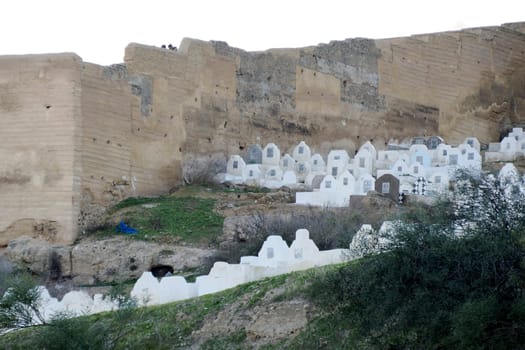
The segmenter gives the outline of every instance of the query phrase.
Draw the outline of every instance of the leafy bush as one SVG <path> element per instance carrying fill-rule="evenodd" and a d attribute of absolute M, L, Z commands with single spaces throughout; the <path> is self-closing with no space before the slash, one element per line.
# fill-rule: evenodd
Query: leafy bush
<path fill-rule="evenodd" d="M 224 155 L 217 154 L 212 156 L 197 158 L 189 156 L 185 159 L 183 165 L 183 179 L 185 184 L 210 184 L 214 182 L 215 177 L 218 173 L 225 172 L 227 161 Z"/>
<path fill-rule="evenodd" d="M 0 328 L 21 328 L 33 325 L 35 322 L 45 324 L 45 321 L 39 310 L 41 295 L 36 283 L 32 277 L 26 273 L 16 273 L 5 278 L 5 292 L 0 299 Z"/>
<path fill-rule="evenodd" d="M 351 347 L 386 349 L 412 348 L 483 349 L 521 349 L 525 340 L 525 249 L 522 242 L 525 235 L 520 222 L 520 215 L 502 217 L 522 204 L 509 202 L 502 208 L 497 208 L 499 215 L 493 215 L 494 203 L 508 198 L 489 195 L 491 190 L 472 186 L 468 195 L 467 209 L 475 206 L 479 210 L 469 217 L 446 201 L 429 210 L 422 206 L 415 215 L 410 210 L 408 219 L 411 223 L 397 227 L 388 252 L 363 258 L 357 263 L 345 266 L 327 275 L 312 285 L 309 292 L 310 298 L 334 317 L 344 316 L 347 333 L 336 323 L 330 333 L 339 335 L 329 347 L 342 343 L 341 333 L 354 340 Z M 477 224 L 471 225 L 459 236 L 455 234 L 458 221 L 462 223 L 467 219 Z"/>

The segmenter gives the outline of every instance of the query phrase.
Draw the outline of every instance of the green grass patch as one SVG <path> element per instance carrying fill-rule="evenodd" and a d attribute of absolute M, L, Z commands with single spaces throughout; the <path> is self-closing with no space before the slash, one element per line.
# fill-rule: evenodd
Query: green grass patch
<path fill-rule="evenodd" d="M 304 280 L 315 275 L 306 271 L 273 277 L 241 285 L 222 292 L 184 301 L 150 307 L 129 309 L 122 312 L 109 312 L 71 319 L 58 325 L 33 327 L 10 333 L 0 337 L 0 349 L 22 349 L 43 348 L 43 345 L 52 334 L 58 345 L 63 343 L 62 347 L 54 348 L 68 348 L 72 343 L 68 341 L 73 337 L 84 341 L 88 344 L 113 344 L 108 348 L 121 349 L 163 349 L 186 348 L 195 343 L 193 332 L 200 329 L 207 318 L 213 318 L 219 312 L 239 300 L 244 300 L 236 310 L 241 310 L 259 305 L 263 302 L 272 302 L 271 297 L 272 291 L 299 278 L 301 282 L 295 285 L 302 285 Z M 247 343 L 245 329 L 241 329 L 231 333 L 213 335 L 202 344 L 202 349 L 240 349 L 251 348 Z M 270 344 L 267 349 L 276 348 Z"/>
<path fill-rule="evenodd" d="M 121 202 L 111 209 L 110 214 L 114 215 L 122 211 L 121 217 L 126 224 L 138 230 L 138 234 L 129 236 L 140 239 L 151 240 L 164 236 L 168 236 L 190 242 L 201 242 L 210 241 L 218 235 L 222 233 L 223 217 L 214 211 L 215 199 L 209 198 L 166 196 L 155 198 L 129 198 Z M 115 227 L 108 227 L 97 232 L 100 236 L 115 235 Z"/>

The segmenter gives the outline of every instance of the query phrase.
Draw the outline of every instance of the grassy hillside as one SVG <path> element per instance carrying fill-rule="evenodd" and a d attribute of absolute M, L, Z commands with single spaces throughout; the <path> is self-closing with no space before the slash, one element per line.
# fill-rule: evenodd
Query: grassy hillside
<path fill-rule="evenodd" d="M 468 185 L 460 207 L 445 201 L 432 206 L 419 205 L 405 214 L 403 224 L 396 227 L 388 250 L 348 263 L 284 275 L 247 284 L 209 296 L 150 308 L 124 308 L 120 311 L 67 320 L 59 320 L 48 325 L 10 333 L 0 337 L 0 348 L 4 349 L 190 349 L 501 349 L 525 349 L 525 193 L 511 190 L 493 181 L 490 185 L 480 186 Z M 457 226 L 468 221 L 467 228 L 461 235 L 457 235 Z"/>
<path fill-rule="evenodd" d="M 149 308 L 132 308 L 117 312 L 84 317 L 11 333 L 0 337 L 0 348 L 11 349 L 44 348 L 48 349 L 95 348 L 138 349 L 149 348 L 162 349 L 185 348 L 218 349 L 354 349 L 523 349 L 525 342 L 525 253 L 522 229 L 507 235 L 496 232 L 475 232 L 461 238 L 448 234 L 447 227 L 422 221 L 399 231 L 391 251 L 344 264 L 285 275 L 247 284 L 216 294 L 181 302 Z M 271 315 L 287 305 L 295 305 L 294 311 L 280 316 L 279 325 Z M 301 319 L 305 322 L 285 333 L 278 331 Z M 273 326 L 277 331 L 267 332 Z"/>
<path fill-rule="evenodd" d="M 223 292 L 186 301 L 146 308 L 131 308 L 116 312 L 105 313 L 62 321 L 46 326 L 32 327 L 0 336 L 0 349 L 27 349 L 32 348 L 65 349 L 109 348 L 124 349 L 161 349 L 184 348 L 197 343 L 204 349 L 221 349 L 250 348 L 253 343 L 257 343 L 257 335 L 250 335 L 244 327 L 232 329 L 220 329 L 202 334 L 196 334 L 197 331 L 213 321 L 220 312 L 227 312 L 227 318 L 234 318 L 238 315 L 249 313 L 255 308 L 283 302 L 298 298 L 306 303 L 301 297 L 305 295 L 305 291 L 310 283 L 328 270 L 325 268 L 269 278 L 261 281 L 246 284 Z M 274 339 L 267 339 L 260 344 L 266 345 L 268 349 L 275 348 L 271 345 Z"/>
<path fill-rule="evenodd" d="M 150 198 L 140 197 L 132 197 L 122 201 L 109 210 L 106 220 L 106 224 L 92 233 L 100 238 L 116 234 L 115 226 L 122 221 L 139 232 L 129 236 L 138 239 L 166 242 L 182 240 L 191 243 L 208 243 L 222 233 L 222 229 L 224 217 L 215 210 L 217 199 L 216 193 L 225 189 L 213 188 L 207 188 L 200 186 L 189 186 L 173 195 Z M 203 197 L 202 193 L 209 194 Z"/>

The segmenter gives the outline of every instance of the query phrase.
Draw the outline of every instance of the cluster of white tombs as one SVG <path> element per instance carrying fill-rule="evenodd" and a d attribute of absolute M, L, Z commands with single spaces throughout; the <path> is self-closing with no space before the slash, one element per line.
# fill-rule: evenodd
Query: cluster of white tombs
<path fill-rule="evenodd" d="M 290 186 L 302 182 L 316 188 L 315 181 L 319 181 L 320 185 L 318 191 L 298 193 L 296 203 L 303 204 L 339 206 L 348 205 L 350 195 L 363 195 L 372 189 L 385 194 L 392 193 L 396 197 L 403 192 L 427 195 L 447 191 L 456 170 L 462 168 L 475 174 L 481 172 L 480 144 L 475 138 L 467 138 L 465 142 L 456 147 L 443 144 L 440 138 L 417 138 L 411 146 L 401 150 L 376 151 L 373 145 L 368 142 L 363 145 L 352 160 L 343 150 L 330 151 L 326 164 L 319 154 L 312 155 L 309 147 L 303 142 L 295 147 L 292 156 L 287 154 L 281 158 L 278 148 L 272 143 L 262 149 L 253 146 L 248 153 L 248 162 L 238 156 L 232 156 L 228 164 L 228 171 L 224 176 L 224 180 L 270 187 Z M 141 306 L 162 304 L 218 292 L 245 283 L 294 271 L 341 262 L 358 257 L 374 246 L 381 246 L 387 242 L 371 242 L 392 229 L 393 222 L 385 221 L 380 229 L 378 236 L 372 235 L 371 225 L 364 225 L 354 236 L 349 248 L 320 251 L 314 242 L 310 239 L 308 229 L 297 230 L 295 239 L 289 247 L 281 236 L 274 235 L 268 236 L 257 256 L 242 256 L 239 264 L 216 262 L 208 275 L 198 276 L 195 282 L 187 282 L 183 276 L 168 276 L 158 279 L 149 272 L 144 272 L 136 282 L 130 295 Z M 46 287 L 39 287 L 41 294 L 39 313 L 46 322 L 57 314 L 82 315 L 114 310 L 119 307 L 118 303 L 100 294 L 90 297 L 87 293 L 80 291 L 69 292 L 61 300 L 51 297 Z M 506 149 L 509 142 L 514 153 L 486 152 L 486 160 L 511 160 L 525 153 L 525 135 L 522 129 L 515 128 L 499 145 L 499 149 Z M 520 186 L 521 191 L 525 194 L 525 175 L 522 179 L 513 164 L 506 164 L 499 172 L 498 179 L 503 183 Z M 249 161 L 255 153 L 256 162 Z M 40 321 L 35 313 L 35 324 Z M 257 163 L 259 155 L 263 159 Z"/>
<path fill-rule="evenodd" d="M 297 229 L 295 239 L 290 246 L 279 235 L 269 235 L 256 256 L 242 256 L 239 264 L 229 264 L 225 262 L 216 262 L 213 266 L 208 275 L 198 276 L 195 282 L 187 282 L 183 276 L 166 276 L 160 279 L 153 276 L 151 272 L 144 272 L 136 282 L 131 292 L 131 297 L 138 302 L 138 306 L 157 305 L 218 292 L 241 284 L 295 271 L 342 262 L 360 257 L 380 250 L 388 245 L 388 238 L 396 224 L 386 220 L 375 235 L 371 225 L 364 224 L 361 228 L 353 237 L 348 249 L 334 249 L 321 252 L 310 237 L 307 229 Z M 70 315 L 82 315 L 114 310 L 119 307 L 118 303 L 100 294 L 96 294 L 93 298 L 83 291 L 73 291 L 66 294 L 61 301 L 51 296 L 45 287 L 39 287 L 41 294 L 39 314 L 47 321 L 57 314 L 65 312 Z M 525 194 L 525 174 L 523 178 L 513 164 L 508 163 L 500 169 L 497 179 L 504 185 L 518 186 L 521 193 Z M 39 323 L 38 318 L 34 317 L 35 323 Z"/>
<path fill-rule="evenodd" d="M 269 235 L 256 256 L 242 256 L 239 264 L 229 264 L 225 262 L 216 262 L 213 266 L 208 275 L 198 276 L 195 282 L 187 282 L 183 276 L 166 276 L 159 279 L 153 276 L 152 272 L 144 272 L 136 282 L 131 292 L 131 297 L 136 300 L 139 306 L 156 305 L 196 297 L 221 291 L 245 283 L 277 275 L 345 261 L 350 258 L 350 249 L 336 249 L 324 251 L 320 251 L 314 242 L 309 237 L 309 230 L 299 228 L 296 232 L 296 237 L 290 246 L 278 235 Z M 70 315 L 83 315 L 118 309 L 118 303 L 104 297 L 100 294 L 96 294 L 93 298 L 83 291 L 73 291 L 66 294 L 61 301 L 50 296 L 45 287 L 39 287 L 41 292 L 40 313 L 45 320 L 49 320 L 58 313 L 66 313 Z M 35 316 L 35 323 L 39 323 Z"/>
<path fill-rule="evenodd" d="M 320 251 L 314 242 L 310 239 L 308 230 L 304 229 L 297 230 L 295 239 L 290 246 L 278 235 L 269 235 L 256 256 L 242 256 L 239 264 L 229 264 L 225 262 L 216 262 L 208 275 L 198 276 L 194 282 L 187 282 L 183 276 L 166 276 L 160 279 L 153 276 L 152 272 L 144 272 L 136 282 L 131 292 L 131 296 L 141 306 L 162 304 L 218 292 L 245 283 L 277 275 L 345 261 L 360 257 L 386 247 L 388 243 L 388 237 L 394 227 L 395 223 L 385 220 L 376 235 L 370 225 L 363 225 L 353 238 L 348 249 L 336 249 L 324 251 Z M 119 307 L 118 303 L 100 294 L 90 297 L 87 293 L 80 291 L 73 291 L 66 294 L 61 300 L 51 297 L 49 293 L 45 287 L 39 287 L 41 296 L 39 312 L 46 322 L 59 313 L 66 313 L 70 315 L 82 315 L 114 310 Z M 525 176 L 521 177 L 514 164 L 509 163 L 502 167 L 497 177 L 501 183 L 509 185 L 518 185 L 521 192 L 525 194 Z M 39 323 L 35 313 L 35 323 Z"/>
<path fill-rule="evenodd" d="M 474 137 L 469 137 L 457 146 L 446 145 L 440 137 L 435 136 L 426 138 L 422 137 L 413 138 L 409 144 L 399 145 L 389 144 L 386 150 L 377 150 L 369 140 L 361 146 L 353 158 L 344 150 L 333 150 L 328 153 L 326 160 L 318 153 L 312 154 L 311 148 L 303 141 L 294 147 L 291 154 L 287 153 L 281 156 L 279 148 L 272 142 L 262 148 L 258 145 L 252 145 L 245 156 L 235 155 L 231 156 L 227 164 L 227 172 L 219 176 L 219 181 L 273 188 L 287 186 L 292 188 L 301 184 L 311 188 L 312 192 L 296 192 L 296 204 L 304 205 L 342 207 L 349 205 L 351 196 L 362 196 L 373 190 L 390 197 L 394 200 L 402 200 L 404 195 L 416 195 L 433 196 L 448 193 L 450 184 L 458 170 L 462 169 L 474 176 L 478 176 L 482 168 L 482 159 L 479 141 Z M 485 161 L 511 161 L 525 154 L 525 134 L 522 128 L 515 128 L 499 143 L 491 143 L 485 155 Z"/>

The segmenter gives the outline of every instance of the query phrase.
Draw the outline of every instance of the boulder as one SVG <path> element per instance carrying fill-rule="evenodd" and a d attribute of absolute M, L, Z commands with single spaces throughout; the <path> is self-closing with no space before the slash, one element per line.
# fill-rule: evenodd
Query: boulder
<path fill-rule="evenodd" d="M 70 277 L 78 285 L 88 285 L 100 282 L 106 282 L 119 281 L 138 278 L 145 271 L 159 265 L 171 266 L 176 273 L 201 267 L 216 251 L 205 249 L 169 244 L 160 244 L 119 237 L 101 240 L 87 240 L 73 246 L 62 246 L 52 245 L 45 241 L 26 237 L 22 237 L 10 242 L 5 252 L 7 259 L 25 266 L 32 272 L 48 276 L 52 279 L 58 279 L 62 277 Z"/>

